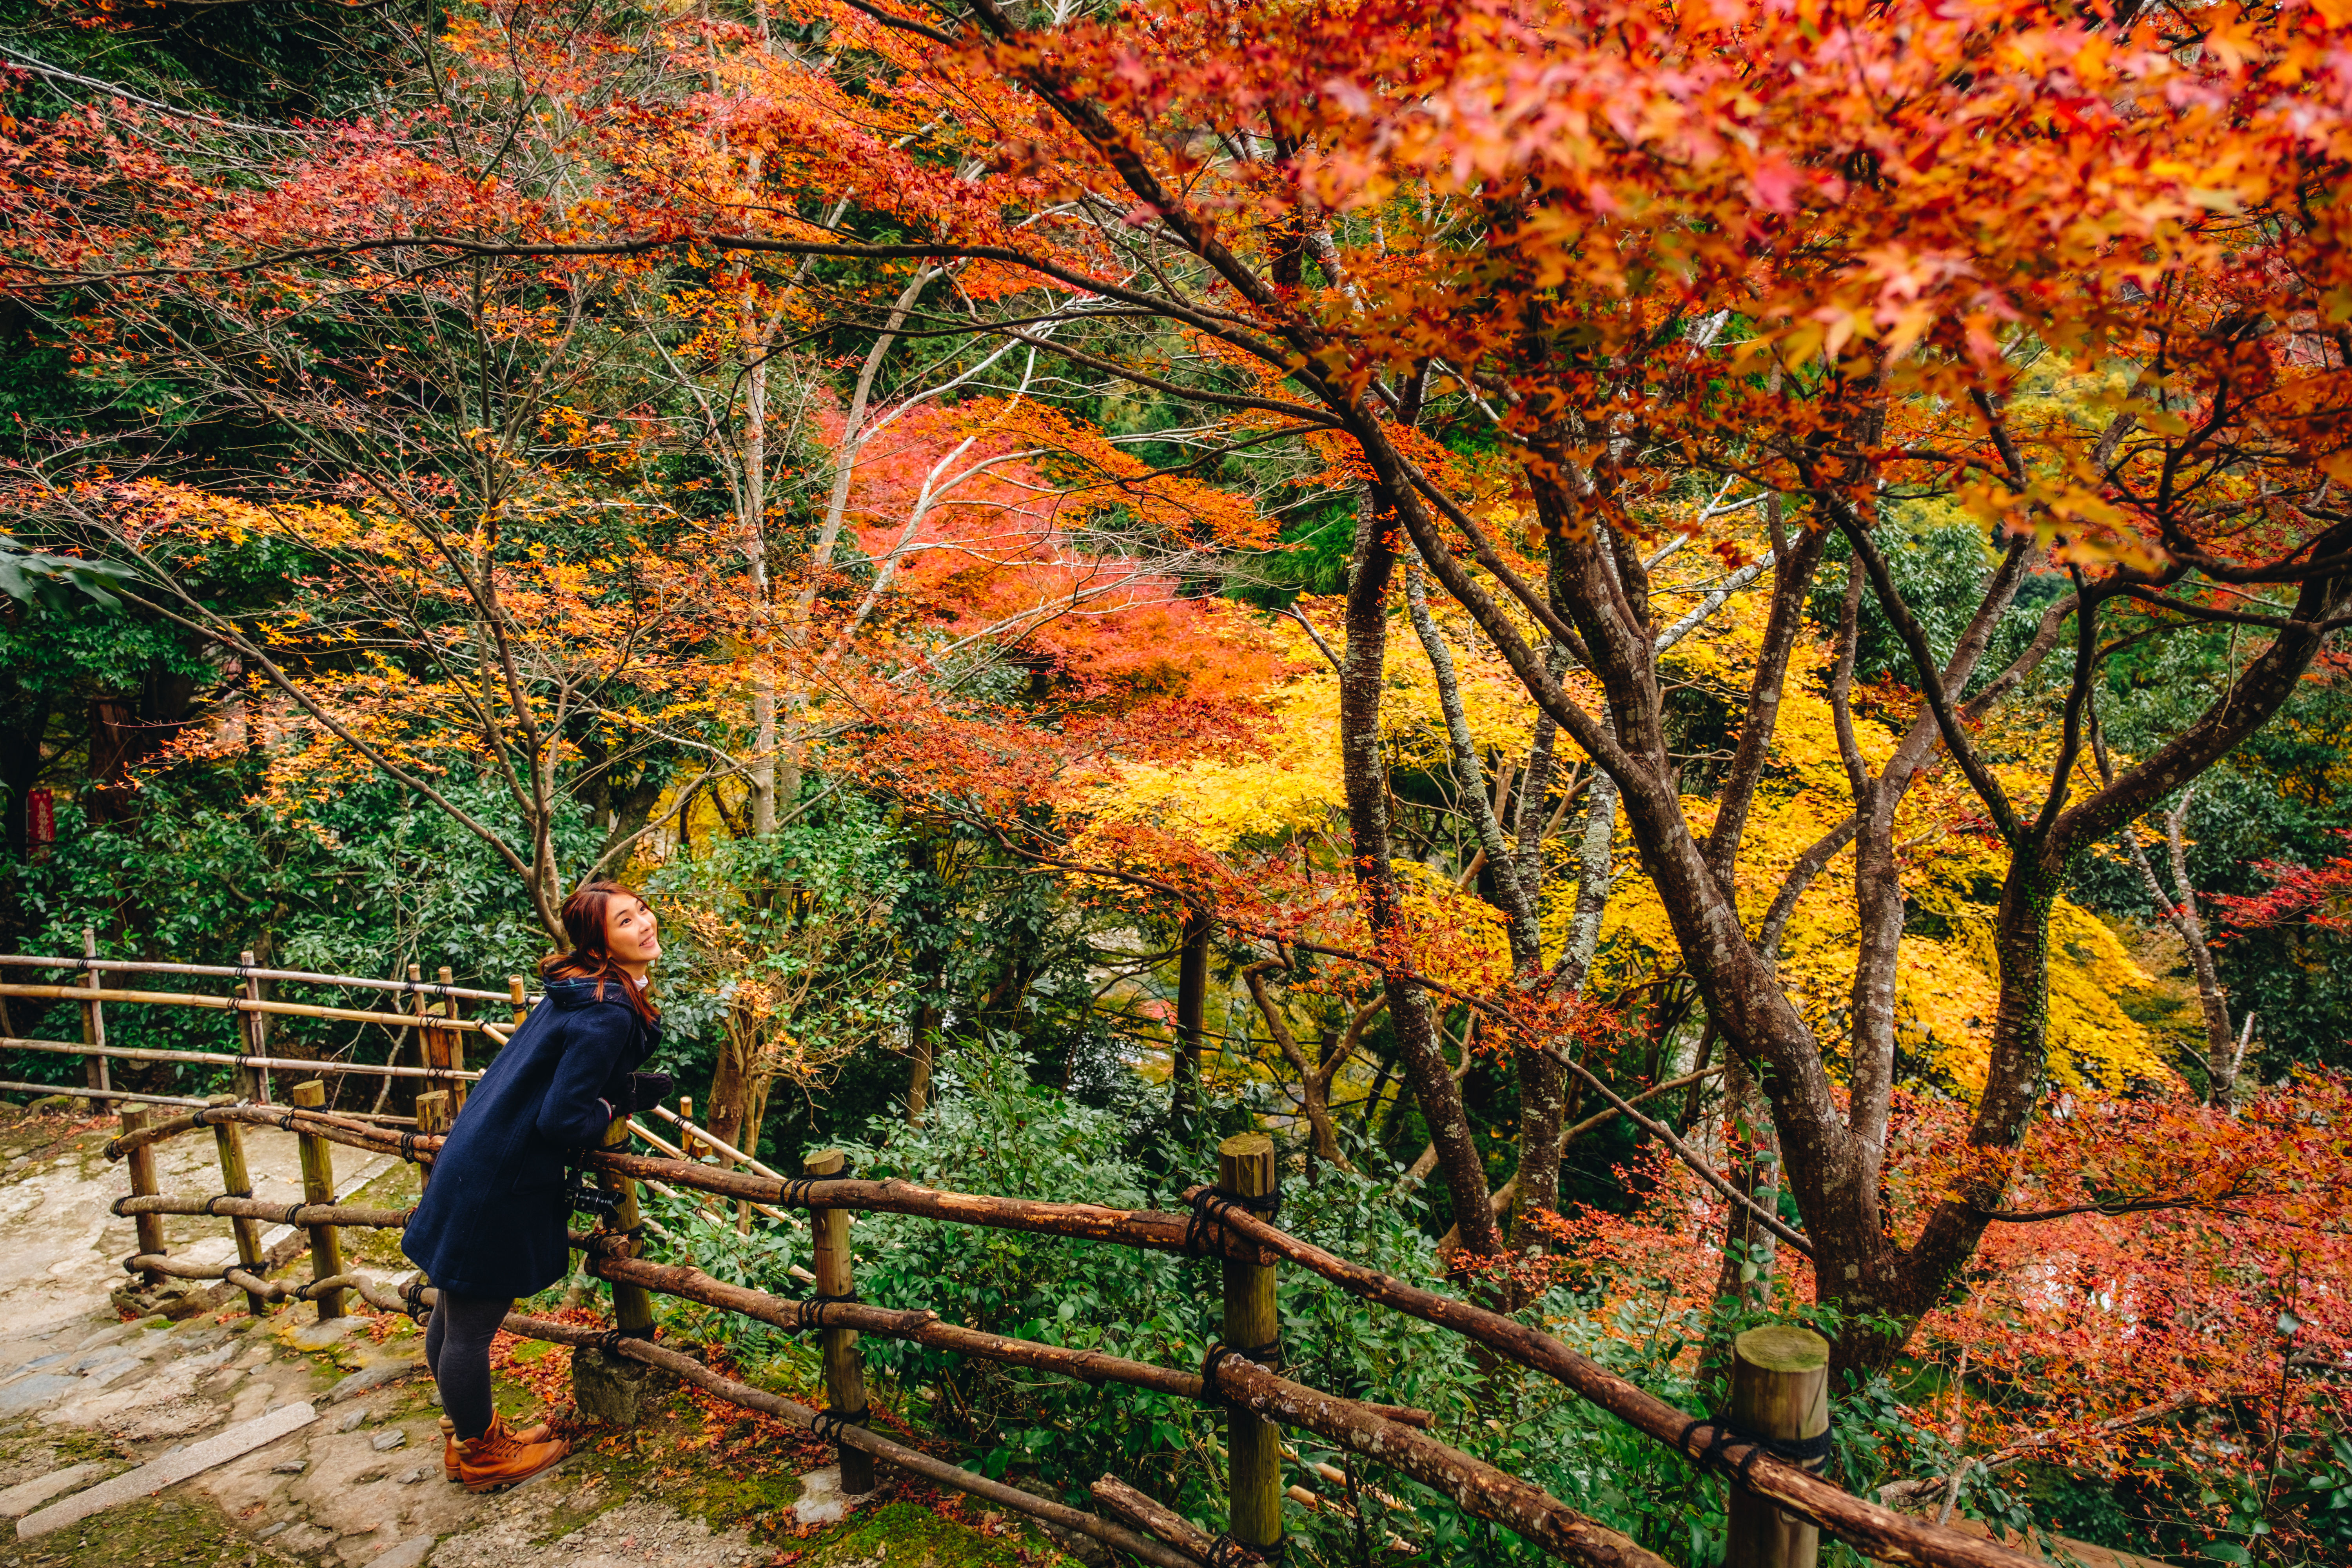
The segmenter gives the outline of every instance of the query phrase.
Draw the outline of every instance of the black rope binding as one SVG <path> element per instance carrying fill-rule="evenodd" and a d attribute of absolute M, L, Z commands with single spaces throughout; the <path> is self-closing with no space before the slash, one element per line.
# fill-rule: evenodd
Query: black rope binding
<path fill-rule="evenodd" d="M 1229 1533 L 1220 1533 L 1211 1543 L 1204 1560 L 1209 1568 L 1242 1568 L 1254 1559 L 1274 1563 L 1284 1562 L 1287 1547 L 1286 1532 L 1264 1548 L 1248 1547 L 1238 1542 Z"/>
<path fill-rule="evenodd" d="M 1261 1195 L 1240 1194 L 1214 1185 L 1198 1190 L 1191 1199 L 1192 1215 L 1188 1224 L 1182 1247 L 1188 1256 L 1211 1256 L 1204 1247 L 1208 1227 L 1215 1226 L 1221 1244 L 1225 1238 L 1225 1215 L 1237 1207 L 1271 1222 L 1279 1215 L 1281 1195 L 1278 1185 L 1274 1192 Z"/>
<path fill-rule="evenodd" d="M 1739 1429 L 1723 1414 L 1715 1414 L 1688 1422 L 1675 1439 L 1677 1449 L 1688 1453 L 1691 1436 L 1701 1427 L 1709 1427 L 1707 1438 L 1694 1456 L 1702 1465 L 1720 1462 L 1727 1448 L 1743 1444 L 1748 1449 L 1730 1470 L 1743 1487 L 1748 1483 L 1749 1470 L 1765 1453 L 1811 1470 L 1816 1470 L 1832 1456 L 1832 1441 L 1829 1430 L 1805 1438 L 1771 1438 Z"/>
<path fill-rule="evenodd" d="M 428 1287 L 425 1278 L 420 1274 L 413 1277 L 399 1289 L 399 1295 L 407 1304 L 408 1314 L 415 1321 L 421 1322 L 429 1315 L 431 1310 L 422 1303 L 422 1293 Z"/>
<path fill-rule="evenodd" d="M 812 1423 L 812 1431 L 820 1440 L 838 1443 L 843 1427 L 866 1426 L 871 1415 L 870 1406 L 862 1406 L 855 1410 L 843 1412 L 829 1407 L 815 1414 Z"/>
<path fill-rule="evenodd" d="M 836 1172 L 789 1179 L 783 1183 L 779 1200 L 785 1206 L 815 1207 L 814 1189 L 824 1183 L 854 1179 L 854 1163 L 845 1159 L 842 1169 Z"/>
<path fill-rule="evenodd" d="M 856 1290 L 842 1294 L 814 1293 L 800 1299 L 795 1302 L 802 1330 L 824 1330 L 833 1326 L 826 1321 L 825 1308 L 835 1303 L 862 1303 L 862 1298 Z"/>
<path fill-rule="evenodd" d="M 1223 1360 L 1244 1354 L 1241 1350 L 1221 1343 L 1213 1343 L 1204 1359 L 1201 1373 L 1202 1388 L 1199 1397 L 1201 1403 L 1212 1405 L 1223 1405 L 1227 1402 L 1216 1387 L 1217 1374 Z"/>

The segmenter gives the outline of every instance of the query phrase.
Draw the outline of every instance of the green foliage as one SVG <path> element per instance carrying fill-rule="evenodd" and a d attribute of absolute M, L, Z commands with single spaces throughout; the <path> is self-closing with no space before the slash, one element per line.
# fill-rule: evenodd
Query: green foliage
<path fill-rule="evenodd" d="M 1939 659 L 1948 656 L 1973 611 L 1994 561 L 1980 530 L 1942 515 L 1926 515 L 1921 509 L 1896 505 L 1892 510 L 1893 528 L 1882 543 L 1892 580 Z M 1853 679 L 1858 688 L 1887 682 L 1916 688 L 1918 679 L 1913 662 L 1865 578 L 1858 608 Z M 1851 547 L 1842 535 L 1831 539 L 1807 608 L 1824 633 L 1834 634 L 1852 563 Z"/>
<path fill-rule="evenodd" d="M 2352 1435 L 2338 1433 L 2324 1447 L 2303 1457 L 2294 1468 L 2283 1476 L 2278 1501 L 2284 1509 L 2300 1516 L 2304 1529 L 2319 1541 L 2352 1553 Z"/>
<path fill-rule="evenodd" d="M 914 1218 L 875 1215 L 858 1227 L 860 1289 L 868 1300 L 892 1306 L 934 1308 L 950 1320 L 989 1331 L 1176 1365 L 1197 1364 L 1213 1333 L 1215 1282 L 1209 1266 L 1160 1255 L 1011 1232 L 950 1227 Z M 907 1346 L 871 1344 L 873 1355 L 906 1386 L 931 1386 L 931 1419 L 972 1445 L 980 1469 L 995 1476 L 1012 1468 L 1084 1484 L 1116 1453 L 1129 1479 L 1199 1515 L 1220 1484 L 1211 1416 L 1197 1405 L 1135 1390 L 1092 1387 Z M 1116 1114 L 1075 1104 L 1033 1080 L 1030 1060 L 1010 1051 L 974 1046 L 943 1068 L 934 1107 L 920 1128 L 875 1126 L 875 1142 L 854 1152 L 860 1172 L 962 1190 L 1145 1207 L 1150 1187 L 1141 1170 L 1120 1155 L 1126 1130 Z"/>
<path fill-rule="evenodd" d="M 79 953 L 84 925 L 96 929 L 101 956 L 232 964 L 248 948 L 276 967 L 394 977 L 409 963 L 452 966 L 460 983 L 503 989 L 506 974 L 530 974 L 544 945 L 521 889 L 488 847 L 446 816 L 391 784 L 369 780 L 317 803 L 299 822 L 244 795 L 235 770 L 157 776 L 138 791 L 138 812 L 119 821 L 97 820 L 70 802 L 58 809 L 58 841 L 49 857 L 15 868 L 24 920 L 23 952 Z M 219 1051 L 234 1047 L 227 1014 L 122 1005 L 108 1009 L 109 1042 L 134 1047 Z M 329 1058 L 359 1049 L 367 1059 L 382 1059 L 383 1032 L 373 1026 L 282 1017 L 272 1024 L 273 1048 Z M 221 1075 L 199 1065 L 117 1066 L 115 1083 L 162 1093 L 205 1092 Z M 16 1052 L 4 1063 L 13 1077 L 60 1082 L 79 1069 L 73 1058 Z M 461 775 L 443 781 L 460 802 L 488 814 L 499 805 L 497 785 Z M 285 985 L 277 994 L 289 1000 L 380 1006 L 381 994 L 341 995 L 319 988 Z M 19 1034 L 79 1039 L 74 1022 L 47 1026 L 18 1003 Z M 565 826 L 566 848 L 583 850 L 593 829 L 576 818 Z"/>
<path fill-rule="evenodd" d="M 38 604 L 54 610 L 69 606 L 76 593 L 107 609 L 121 609 L 122 603 L 105 584 L 135 577 L 133 569 L 111 563 L 25 550 L 0 535 L 0 591 L 26 605 Z"/>
<path fill-rule="evenodd" d="M 1300 1269 L 1284 1268 L 1277 1293 L 1287 1372 L 1303 1382 L 1348 1395 L 1433 1410 L 1437 1435 L 1643 1541 L 1676 1563 L 1709 1564 L 1721 1554 L 1723 1486 L 1550 1381 L 1511 1366 L 1480 1367 L 1460 1338 L 1361 1300 Z M 1220 1272 L 1213 1263 L 1083 1242 L 870 1214 L 855 1229 L 858 1293 L 875 1305 L 934 1310 L 951 1321 L 1008 1335 L 1174 1366 L 1195 1366 L 1221 1334 Z M 1097 1387 L 868 1337 L 860 1349 L 901 1410 L 965 1445 L 963 1463 L 988 1475 L 1031 1474 L 1062 1485 L 1074 1501 L 1092 1478 L 1108 1471 L 1149 1489 L 1213 1531 L 1223 1525 L 1223 1416 L 1199 1405 L 1114 1384 Z M 972 1044 L 942 1068 L 939 1097 L 923 1126 L 877 1121 L 854 1155 L 856 1172 L 946 1189 L 1138 1206 L 1172 1202 L 1167 1184 L 1133 1153 L 1126 1119 L 1039 1085 L 1028 1058 L 1002 1045 Z M 1286 1436 L 1304 1461 L 1341 1472 L 1289 1471 L 1319 1493 L 1360 1507 L 1367 1542 L 1383 1562 L 1535 1563 L 1542 1554 L 1418 1484 L 1294 1429 Z M 1695 1347 L 1764 1319 L 1664 1314 L 1637 1300 L 1600 1321 L 1591 1298 L 1563 1286 L 1530 1308 L 1535 1321 L 1609 1367 L 1696 1413 L 1719 1403 L 1720 1390 L 1695 1382 Z M 1281 1223 L 1296 1234 L 1367 1265 L 1427 1284 L 1443 1277 L 1418 1202 L 1324 1166 L 1311 1184 L 1286 1176 Z M 685 1198 L 648 1200 L 648 1210 L 672 1235 L 656 1252 L 786 1298 L 804 1294 L 786 1270 L 808 1260 L 799 1230 L 757 1222 L 749 1237 Z M 1941 1462 L 1940 1444 L 1921 1433 L 1884 1378 L 1837 1402 L 1840 1479 L 1862 1487 Z M 696 1314 L 696 1330 L 726 1339 L 738 1360 L 814 1375 L 809 1351 L 776 1331 L 736 1318 Z M 1290 1509 L 1285 1527 L 1324 1563 L 1358 1561 L 1356 1528 L 1338 1510 Z M 1386 1552 L 1391 1533 L 1412 1550 Z"/>
<path fill-rule="evenodd" d="M 2352 826 L 2340 784 L 2352 774 L 2352 692 L 2332 680 L 2302 683 L 2278 719 L 2259 731 L 2195 784 L 2186 821 L 2190 884 L 2201 894 L 2256 895 L 2269 886 L 2259 863 L 2316 864 L 2338 851 L 2335 831 Z M 2263 1080 L 2275 1080 L 2296 1063 L 2341 1068 L 2352 1064 L 2352 938 L 2304 923 L 2234 932 L 2209 916 L 2209 931 L 2235 1022 L 2250 1008 L 2256 1016 L 2256 1054 L 2248 1066 Z M 2128 649 L 2115 659 L 2100 710 L 2113 746 L 2126 758 L 2142 755 L 2187 725 L 2220 692 L 2221 674 L 2246 656 L 2242 638 L 2233 654 L 2230 628 L 2218 628 L 2198 637 L 2174 636 L 2144 658 Z M 2113 847 L 2077 863 L 2073 896 L 2090 906 L 2145 922 L 2152 916 L 2148 896 L 2127 859 Z M 2149 848 L 2161 882 L 2171 887 L 2166 851 L 2160 842 Z M 2184 959 L 2175 975 L 2189 974 Z"/>

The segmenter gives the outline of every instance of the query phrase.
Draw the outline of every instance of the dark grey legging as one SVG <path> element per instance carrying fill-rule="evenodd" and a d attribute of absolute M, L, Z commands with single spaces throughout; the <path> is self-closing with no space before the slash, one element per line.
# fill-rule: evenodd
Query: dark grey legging
<path fill-rule="evenodd" d="M 512 1305 L 512 1300 L 460 1296 L 443 1289 L 427 1322 L 425 1351 L 429 1369 L 460 1441 L 470 1441 L 488 1430 L 494 1416 L 489 1352 L 495 1333 Z"/>

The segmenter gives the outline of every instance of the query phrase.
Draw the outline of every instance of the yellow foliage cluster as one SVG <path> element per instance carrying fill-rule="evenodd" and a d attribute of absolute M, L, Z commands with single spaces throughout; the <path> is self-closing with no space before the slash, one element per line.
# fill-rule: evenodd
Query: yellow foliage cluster
<path fill-rule="evenodd" d="M 1897 1045 L 1912 1077 L 1969 1094 L 1984 1080 L 1999 987 L 1992 939 L 2003 858 L 1976 820 L 1981 807 L 1951 769 L 1915 784 L 1896 821 L 1908 921 L 1897 974 Z M 2054 1080 L 2073 1089 L 2120 1089 L 2133 1080 L 2173 1082 L 2166 1045 L 2133 1016 L 2126 1003 L 2159 984 L 2098 918 L 2062 897 L 2053 909 L 2049 1004 L 2050 1067 Z M 1776 730 L 1774 759 L 1745 837 L 1738 874 L 1740 904 L 1751 931 L 1758 928 L 1798 857 L 1846 817 L 1851 798 L 1828 698 L 1830 649 L 1811 640 L 1795 650 Z M 1851 849 L 1832 859 L 1798 905 L 1780 942 L 1780 974 L 1820 1037 L 1832 1048 L 1847 1031 L 1858 937 Z M 1674 961 L 1665 910 L 1620 834 L 1618 883 L 1604 920 L 1601 972 L 1621 984 Z M 1734 705 L 1744 694 L 1769 608 L 1759 594 L 1738 597 L 1664 660 L 1668 677 L 1704 685 Z M 1856 716 L 1856 742 L 1874 770 L 1889 757 L 1911 712 L 1906 701 L 1874 716 L 1865 702 Z M 2040 754 L 2031 717 L 2010 722 L 1999 739 L 2014 762 L 1995 770 L 2021 795 Z M 1548 936 L 1562 938 L 1570 913 L 1563 892 L 1546 911 Z M 1696 825 L 1712 822 L 1713 802 L 1685 798 L 1685 810 Z"/>
<path fill-rule="evenodd" d="M 1288 666 L 1302 671 L 1261 700 L 1267 717 L 1255 754 L 1202 757 L 1181 764 L 1128 765 L 1100 785 L 1085 805 L 1099 821 L 1146 822 L 1223 855 L 1254 844 L 1283 842 L 1320 833 L 1344 810 L 1339 745 L 1339 682 L 1328 660 L 1294 620 L 1277 619 L 1267 629 Z M 1445 767 L 1445 731 L 1433 676 L 1400 610 L 1391 642 L 1381 709 L 1381 738 L 1395 766 L 1427 769 Z M 1524 752 L 1535 710 L 1517 679 L 1481 641 L 1464 634 L 1450 637 L 1469 729 L 1483 751 L 1507 755 Z M 1338 605 L 1307 600 L 1298 605 L 1336 648 Z"/>
<path fill-rule="evenodd" d="M 1969 1095 L 1983 1081 L 1999 986 L 1992 936 L 2002 860 L 1964 783 L 1946 768 L 1915 784 L 1896 825 L 1909 920 L 1898 979 L 1898 1039 L 1906 1077 Z M 1293 621 L 1271 624 L 1298 672 L 1264 700 L 1267 719 L 1256 753 L 1128 770 L 1102 787 L 1090 804 L 1101 821 L 1146 821 L 1219 853 L 1337 833 L 1342 811 L 1336 673 Z M 2167 1044 L 2135 1017 L 2127 1003 L 2160 984 L 2090 911 L 2061 899 L 2053 910 L 2049 992 L 2051 1072 L 2069 1088 L 2118 1089 L 2133 1080 L 2171 1082 Z M 1801 854 L 1844 819 L 1852 805 L 1827 694 L 1831 649 L 1819 639 L 1797 648 L 1778 722 L 1774 756 L 1744 841 L 1738 876 L 1741 908 L 1755 930 Z M 1844 850 L 1810 885 L 1780 942 L 1780 974 L 1834 1058 L 1847 1027 L 1858 943 L 1852 849 Z M 1436 870 L 1402 864 L 1418 930 L 1444 936 L 1444 951 L 1423 955 L 1429 970 L 1468 990 L 1500 984 L 1509 967 L 1492 911 Z M 1602 997 L 1676 964 L 1666 912 L 1620 826 L 1595 988 Z M 1445 775 L 1445 736 L 1433 674 L 1400 605 L 1395 608 L 1381 729 L 1393 765 Z M 1735 708 L 1744 698 L 1769 607 L 1762 593 L 1739 594 L 1665 656 L 1663 675 Z M 1516 679 L 1460 627 L 1450 636 L 1470 730 L 1493 766 L 1524 762 L 1535 713 Z M 1575 897 L 1571 834 L 1550 839 L 1543 934 L 1554 954 L 1565 941 Z M 1874 705 L 1857 700 L 1857 743 L 1874 770 L 1885 763 L 1911 713 L 1907 700 Z M 2022 790 L 2042 747 L 2032 716 L 2012 721 L 1996 738 L 2012 784 Z M 1695 595 L 1720 565 L 1691 551 L 1659 574 L 1661 594 Z M 1686 797 L 1684 810 L 1702 830 L 1713 820 L 1714 802 Z M 1337 605 L 1301 605 L 1320 627 L 1338 622 Z M 1563 739 L 1561 767 L 1584 761 Z"/>

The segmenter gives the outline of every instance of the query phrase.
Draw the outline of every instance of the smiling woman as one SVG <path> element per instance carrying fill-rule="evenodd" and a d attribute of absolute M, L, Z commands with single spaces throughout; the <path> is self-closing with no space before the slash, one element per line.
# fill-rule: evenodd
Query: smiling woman
<path fill-rule="evenodd" d="M 514 1299 L 533 1294 L 562 1278 L 569 1266 L 564 1177 L 568 1152 L 595 1144 L 614 1118 L 657 1104 L 672 1087 L 667 1073 L 635 1071 L 660 1044 L 659 1016 L 648 995 L 650 967 L 661 954 L 655 915 L 634 892 L 615 883 L 593 880 L 572 893 L 561 910 L 572 950 L 543 963 L 547 995 L 485 1073 L 434 1164 L 428 1187 L 404 1235 L 404 1249 L 441 1290 L 427 1329 L 426 1356 L 452 1425 L 446 1469 L 477 1491 L 517 1483 L 562 1458 L 568 1447 L 541 1428 L 514 1431 L 492 1404 L 488 1356 L 491 1341 Z"/>

